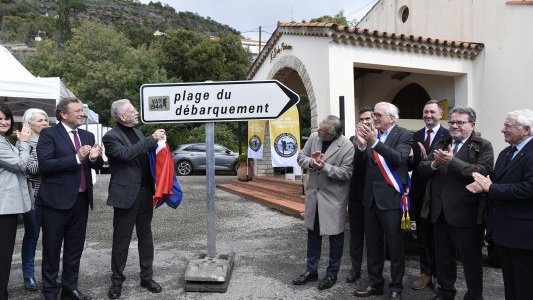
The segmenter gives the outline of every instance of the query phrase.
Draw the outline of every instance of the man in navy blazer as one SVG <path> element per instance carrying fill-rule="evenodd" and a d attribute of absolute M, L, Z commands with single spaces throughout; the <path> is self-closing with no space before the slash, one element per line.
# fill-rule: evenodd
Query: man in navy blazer
<path fill-rule="evenodd" d="M 412 170 L 412 186 L 409 194 L 412 206 L 412 216 L 416 223 L 417 242 L 419 251 L 420 272 L 420 276 L 411 284 L 411 288 L 417 290 L 422 289 L 433 283 L 433 277 L 436 276 L 436 271 L 434 258 L 433 239 L 432 235 L 433 227 L 428 218 L 424 218 L 420 216 L 424 195 L 426 190 L 427 180 L 419 174 L 417 168 L 421 160 L 426 159 L 428 154 L 432 152 L 437 141 L 450 136 L 449 131 L 439 124 L 443 114 L 442 108 L 437 100 L 430 100 L 424 105 L 423 112 L 423 118 L 425 127 L 414 133 L 412 146 L 413 154 L 409 161 L 409 170 Z"/>
<path fill-rule="evenodd" d="M 45 299 L 56 299 L 62 286 L 61 299 L 92 299 L 78 290 L 78 279 L 80 260 L 84 245 L 88 213 L 88 207 L 93 205 L 91 168 L 98 170 L 102 165 L 101 148 L 95 142 L 93 133 L 77 128 L 85 122 L 85 115 L 82 108 L 82 104 L 77 98 L 65 98 L 60 101 L 56 108 L 56 117 L 60 122 L 54 126 L 42 130 L 37 146 L 38 160 L 42 180 L 36 203 L 42 207 L 43 252 L 42 271 L 43 284 L 42 293 Z M 62 244 L 63 246 L 63 260 L 62 283 L 57 282 Z"/>
<path fill-rule="evenodd" d="M 484 192 L 488 193 L 490 205 L 488 225 L 492 232 L 493 239 L 500 254 L 505 288 L 505 299 L 513 299 L 520 300 L 531 299 L 531 286 L 533 275 L 533 240 L 531 236 L 533 229 L 533 143 L 532 138 L 533 116 L 533 110 L 525 109 L 511 112 L 507 114 L 502 131 L 505 141 L 511 145 L 501 151 L 497 160 L 492 177 L 486 177 L 478 173 L 473 173 L 475 182 L 466 186 L 470 191 L 476 193 Z"/>

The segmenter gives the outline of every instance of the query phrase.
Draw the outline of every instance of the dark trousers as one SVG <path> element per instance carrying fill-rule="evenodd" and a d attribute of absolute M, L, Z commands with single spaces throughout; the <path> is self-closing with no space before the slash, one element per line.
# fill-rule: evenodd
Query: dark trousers
<path fill-rule="evenodd" d="M 87 192 L 78 193 L 78 197 L 73 207 L 66 210 L 62 210 L 46 207 L 41 207 L 42 211 L 42 230 L 43 234 L 42 243 L 43 247 L 42 270 L 42 274 L 43 284 L 42 293 L 45 299 L 56 299 L 60 289 L 57 279 L 59 269 L 61 250 L 63 244 L 63 259 L 62 282 L 63 290 L 70 291 L 78 289 L 78 280 L 80 261 L 85 241 L 89 202 Z"/>
<path fill-rule="evenodd" d="M 456 292 L 454 285 L 456 281 L 457 275 L 456 250 L 461 254 L 463 264 L 464 274 L 468 290 L 463 299 L 483 299 L 482 294 L 482 289 L 483 277 L 481 243 L 482 231 L 480 226 L 462 227 L 451 226 L 446 220 L 442 212 L 434 226 L 435 252 L 435 257 L 439 287 L 438 294 L 444 299 L 454 299 Z"/>
<path fill-rule="evenodd" d="M 533 276 L 533 250 L 516 249 L 498 246 L 497 249 L 501 258 L 503 278 L 504 279 L 505 297 L 506 300 L 526 300 L 532 298 L 531 292 L 531 288 Z"/>
<path fill-rule="evenodd" d="M 384 238 L 390 251 L 391 263 L 391 282 L 389 286 L 391 291 L 395 291 L 399 293 L 403 290 L 403 286 L 402 282 L 405 270 L 405 263 L 403 237 L 401 230 L 401 213 L 400 209 L 394 210 L 380 210 L 374 202 L 371 208 L 365 208 L 364 212 L 365 226 L 365 234 L 367 250 L 367 265 L 370 283 L 374 287 L 383 287 L 384 283 L 383 272 L 385 258 L 384 251 Z"/>
<path fill-rule="evenodd" d="M 2 244 L 0 247 L 0 300 L 8 299 L 8 290 L 7 290 L 10 274 L 12 259 L 14 248 L 16 236 L 17 224 L 17 214 L 9 214 L 5 215 L 0 215 L 0 237 L 2 237 Z"/>
<path fill-rule="evenodd" d="M 23 275 L 24 279 L 34 278 L 35 274 L 34 273 L 35 269 L 34 265 L 36 248 L 40 233 L 41 225 L 41 207 L 36 207 L 28 212 L 23 214 L 24 224 L 24 233 L 21 252 Z"/>
<path fill-rule="evenodd" d="M 308 230 L 307 257 L 307 271 L 312 272 L 317 272 L 321 255 L 322 237 L 320 234 L 320 230 L 318 212 L 318 207 L 315 217 L 314 230 Z M 329 256 L 329 263 L 326 272 L 326 276 L 330 276 L 336 278 L 339 270 L 343 251 L 344 235 L 344 231 L 336 235 L 330 235 L 329 238 L 330 249 Z"/>
<path fill-rule="evenodd" d="M 146 186 L 142 186 L 136 199 L 132 207 L 127 209 L 114 208 L 113 225 L 113 241 L 111 263 L 111 271 L 112 269 L 111 281 L 113 285 L 122 285 L 126 278 L 123 273 L 127 261 L 128 251 L 133 231 L 135 225 L 138 241 L 138 248 L 140 264 L 140 276 L 141 280 L 151 280 L 153 273 L 153 265 L 154 251 L 151 224 L 153 214 L 152 197 L 153 193 L 151 187 Z"/>
<path fill-rule="evenodd" d="M 420 256 L 419 260 L 420 264 L 420 272 L 427 275 L 432 276 L 436 276 L 436 265 L 435 267 L 433 232 L 433 225 L 429 219 L 418 216 L 416 219 L 417 244 Z"/>
<path fill-rule="evenodd" d="M 355 198 L 355 195 L 354 198 L 351 198 L 348 206 L 349 214 L 350 236 L 350 248 L 351 268 L 350 272 L 356 277 L 354 278 L 359 278 L 361 274 L 361 269 L 363 256 L 364 238 L 364 209 L 361 198 Z"/>

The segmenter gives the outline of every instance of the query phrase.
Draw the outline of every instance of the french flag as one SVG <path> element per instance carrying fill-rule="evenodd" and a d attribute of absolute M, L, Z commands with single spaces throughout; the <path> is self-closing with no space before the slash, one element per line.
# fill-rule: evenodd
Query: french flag
<path fill-rule="evenodd" d="M 153 199 L 153 206 L 158 207 L 165 203 L 169 206 L 175 209 L 180 205 L 183 195 L 182 191 L 175 174 L 174 163 L 170 150 L 165 140 L 159 140 L 156 148 L 150 151 L 149 155 L 150 161 L 150 166 L 152 175 L 155 180 L 155 193 Z"/>

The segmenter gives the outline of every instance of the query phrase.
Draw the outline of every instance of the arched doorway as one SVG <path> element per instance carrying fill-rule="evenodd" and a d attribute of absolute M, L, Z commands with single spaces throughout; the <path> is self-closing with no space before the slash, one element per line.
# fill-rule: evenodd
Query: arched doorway
<path fill-rule="evenodd" d="M 431 99 L 428 93 L 423 87 L 416 83 L 411 83 L 400 90 L 393 99 L 392 103 L 398 107 L 400 111 L 400 117 L 403 119 L 417 119 L 421 118 L 422 114 L 422 110 L 425 103 Z"/>

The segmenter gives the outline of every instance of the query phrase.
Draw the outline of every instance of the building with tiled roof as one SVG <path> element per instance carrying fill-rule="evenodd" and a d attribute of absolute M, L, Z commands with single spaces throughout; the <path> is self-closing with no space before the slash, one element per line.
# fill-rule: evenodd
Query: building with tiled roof
<path fill-rule="evenodd" d="M 460 106 L 472 106 L 478 114 L 476 129 L 494 143 L 496 154 L 506 145 L 500 132 L 506 112 L 533 106 L 533 50 L 533 1 L 484 0 L 480 1 L 448 0 L 379 0 L 363 19 L 354 27 L 328 23 L 292 23 L 281 22 L 249 70 L 248 78 L 252 80 L 277 79 L 298 93 L 308 98 L 311 111 L 311 128 L 317 128 L 319 121 L 329 114 L 340 115 L 345 121 L 345 135 L 350 136 L 354 134 L 359 108 L 382 101 L 392 102 L 400 108 L 400 124 L 413 130 L 423 128 L 422 113 L 423 104 L 430 99 L 441 100 L 446 107 Z"/>

